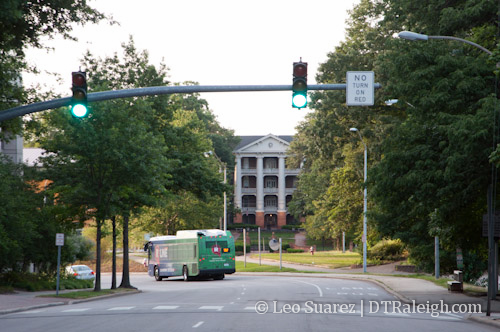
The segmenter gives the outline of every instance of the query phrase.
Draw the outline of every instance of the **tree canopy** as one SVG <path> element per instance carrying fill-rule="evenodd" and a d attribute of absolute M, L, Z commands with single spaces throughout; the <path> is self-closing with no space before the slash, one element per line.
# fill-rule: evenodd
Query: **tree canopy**
<path fill-rule="evenodd" d="M 362 197 L 363 148 L 358 136 L 348 133 L 351 126 L 359 129 L 368 148 L 368 187 L 370 240 L 375 241 L 383 237 L 401 238 L 408 246 L 413 257 L 418 263 L 431 265 L 432 235 L 440 235 L 442 245 L 449 254 L 459 247 L 469 254 L 482 256 L 485 242 L 480 239 L 482 216 L 486 209 L 486 191 L 491 179 L 490 155 L 496 147 L 491 143 L 498 141 L 497 114 L 495 65 L 499 56 L 491 56 L 470 45 L 453 41 L 431 40 L 424 42 L 413 42 L 392 37 L 399 32 L 405 30 L 431 35 L 455 36 L 475 42 L 498 53 L 497 2 L 491 0 L 431 1 L 424 4 L 405 0 L 362 0 L 350 13 L 345 41 L 329 54 L 326 62 L 320 65 L 317 81 L 321 83 L 345 82 L 345 71 L 366 70 L 375 71 L 375 80 L 384 87 L 376 93 L 375 107 L 345 107 L 345 94 L 337 92 L 316 92 L 311 95 L 313 111 L 300 126 L 297 137 L 291 145 L 297 160 L 305 160 L 305 169 L 299 180 L 298 191 L 292 202 L 296 215 L 306 215 L 306 227 L 317 227 L 317 221 L 328 229 L 354 230 L 354 238 L 359 240 L 362 211 L 359 207 Z M 389 99 L 399 99 L 398 105 L 388 106 L 383 103 Z M 443 265 L 449 266 L 453 261 L 444 259 Z M 338 236 L 338 231 L 332 231 L 331 236 Z M 346 189 L 354 184 L 358 189 Z"/>

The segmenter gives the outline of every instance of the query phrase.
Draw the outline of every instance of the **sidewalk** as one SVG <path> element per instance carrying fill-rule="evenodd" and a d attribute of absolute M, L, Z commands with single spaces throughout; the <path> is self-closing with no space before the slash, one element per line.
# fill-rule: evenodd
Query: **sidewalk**
<path fill-rule="evenodd" d="M 309 273 L 300 274 L 292 273 L 280 273 L 279 275 L 301 276 L 364 280 L 376 283 L 404 303 L 413 304 L 440 304 L 442 300 L 444 305 L 448 305 L 450 312 L 453 304 L 462 305 L 477 304 L 481 305 L 481 314 L 470 314 L 469 319 L 490 325 L 500 328 L 500 298 L 491 302 L 491 317 L 486 316 L 487 303 L 486 296 L 471 296 L 461 293 L 451 293 L 446 289 L 426 280 L 414 278 L 404 277 L 407 273 L 395 271 L 393 264 L 378 266 L 367 267 L 368 274 L 363 274 L 362 269 L 351 269 L 347 268 L 331 269 L 317 266 L 286 263 L 282 263 L 282 267 L 292 268 L 304 271 L 308 271 L 325 272 L 325 273 L 312 275 Z M 262 259 L 260 264 L 279 266 L 279 261 L 266 260 Z M 247 256 L 246 263 L 259 263 L 259 259 Z M 244 256 L 238 256 L 236 260 L 243 261 Z M 381 275 L 370 274 L 370 273 L 385 274 Z"/>

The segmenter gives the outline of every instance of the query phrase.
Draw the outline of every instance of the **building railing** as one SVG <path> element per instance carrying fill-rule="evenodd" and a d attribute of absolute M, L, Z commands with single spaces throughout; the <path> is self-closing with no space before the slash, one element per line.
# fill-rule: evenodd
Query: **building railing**
<path fill-rule="evenodd" d="M 277 168 L 264 168 L 263 171 L 264 174 L 277 174 L 279 173 L 279 169 Z"/>
<path fill-rule="evenodd" d="M 265 193 L 278 193 L 278 188 L 264 188 L 263 191 Z"/>

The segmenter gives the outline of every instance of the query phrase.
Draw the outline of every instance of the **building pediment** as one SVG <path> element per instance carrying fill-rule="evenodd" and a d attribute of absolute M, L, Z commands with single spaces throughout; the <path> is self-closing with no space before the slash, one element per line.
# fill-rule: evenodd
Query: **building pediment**
<path fill-rule="evenodd" d="M 254 153 L 285 153 L 290 145 L 291 136 L 277 136 L 270 134 L 265 136 L 261 136 L 243 137 L 242 142 L 234 151 L 235 154 Z"/>

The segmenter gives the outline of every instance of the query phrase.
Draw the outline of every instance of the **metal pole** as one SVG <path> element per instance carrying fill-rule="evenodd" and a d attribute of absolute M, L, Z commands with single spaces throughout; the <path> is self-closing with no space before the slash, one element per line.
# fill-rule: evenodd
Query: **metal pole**
<path fill-rule="evenodd" d="M 493 188 L 491 184 L 488 188 L 487 205 L 488 203 L 488 284 L 487 305 L 486 316 L 490 316 L 491 312 L 492 284 L 493 276 L 493 256 L 494 244 L 493 246 L 494 238 L 494 234 L 493 230 L 494 224 L 493 212 L 492 201 L 492 192 Z"/>
<path fill-rule="evenodd" d="M 493 286 L 492 299 L 495 300 L 496 300 L 496 296 L 498 292 L 498 243 L 499 242 L 495 241 L 494 248 L 494 254 L 495 256 L 493 262 L 494 260 L 493 269 L 493 277 L 494 275 Z"/>
<path fill-rule="evenodd" d="M 440 278 L 440 264 L 439 257 L 440 253 L 439 242 L 439 237 L 437 236 L 435 236 L 435 278 L 438 279 Z"/>
<path fill-rule="evenodd" d="M 258 227 L 258 239 L 259 261 L 259 265 L 261 265 L 261 236 L 260 227 Z"/>
<path fill-rule="evenodd" d="M 363 142 L 365 148 L 364 153 L 364 201 L 363 224 L 363 272 L 366 273 L 367 271 L 367 183 L 366 185 L 367 177 L 367 147 L 365 143 Z"/>
<path fill-rule="evenodd" d="M 224 192 L 224 228 L 223 228 L 225 233 L 227 230 L 227 195 L 225 190 Z M 224 184 L 228 183 L 227 182 L 227 168 L 225 162 L 224 164 Z"/>
<path fill-rule="evenodd" d="M 58 246 L 57 266 L 57 273 L 56 290 L 56 295 L 57 297 L 59 293 L 60 275 L 60 268 L 61 250 L 61 246 Z"/>
<path fill-rule="evenodd" d="M 246 269 L 246 230 L 244 227 L 243 232 L 243 241 L 244 245 L 243 249 L 244 255 L 244 266 Z"/>
<path fill-rule="evenodd" d="M 345 253 L 345 232 L 342 233 L 343 238 L 342 239 L 343 253 Z"/>
<path fill-rule="evenodd" d="M 282 268 L 282 238 L 279 238 L 279 246 L 280 262 L 280 271 Z"/>
<path fill-rule="evenodd" d="M 110 91 L 96 92 L 88 94 L 88 102 L 94 102 L 115 99 L 157 95 L 181 93 L 225 92 L 251 92 L 274 91 L 283 91 L 292 90 L 292 85 L 222 85 L 210 86 L 192 85 L 190 86 L 163 86 L 129 89 Z M 71 105 L 72 97 L 63 97 L 65 98 L 54 99 L 42 102 L 12 108 L 0 111 L 0 121 L 6 120 L 32 113 Z M 346 84 L 328 84 L 308 85 L 307 90 L 346 90 Z M 374 88 L 380 88 L 381 84 L 375 83 Z"/>

